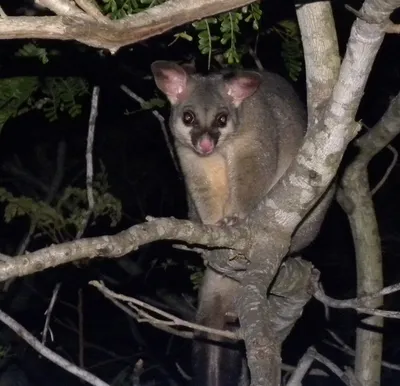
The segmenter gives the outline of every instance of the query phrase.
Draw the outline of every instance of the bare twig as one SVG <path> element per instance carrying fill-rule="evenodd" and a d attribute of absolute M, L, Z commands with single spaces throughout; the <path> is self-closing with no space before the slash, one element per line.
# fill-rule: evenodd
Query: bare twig
<path fill-rule="evenodd" d="M 78 305 L 77 309 L 78 313 L 78 324 L 79 354 L 79 364 L 81 368 L 84 368 L 84 330 L 83 325 L 84 327 L 83 301 L 82 288 L 80 288 L 78 292 Z"/>
<path fill-rule="evenodd" d="M 387 23 L 385 30 L 386 33 L 389 33 L 400 34 L 400 24 L 396 24 L 392 22 L 388 22 L 390 23 Z"/>
<path fill-rule="evenodd" d="M 56 169 L 55 167 L 53 178 L 50 186 L 47 190 L 46 196 L 44 200 L 45 203 L 50 204 L 53 200 L 59 189 L 64 175 L 64 170 L 66 151 L 66 143 L 62 141 L 58 143 L 57 152 Z M 36 229 L 37 224 L 35 221 L 31 221 L 30 227 L 28 232 L 23 239 L 20 244 L 17 250 L 16 255 L 21 255 L 25 252 Z M 24 174 L 26 178 L 32 180 L 36 180 L 33 176 L 29 176 L 28 174 Z M 20 172 L 23 177 L 24 173 Z M 41 183 L 38 178 L 38 183 Z M 44 188 L 47 188 L 46 184 Z"/>
<path fill-rule="evenodd" d="M 52 297 L 48 308 L 46 311 L 46 318 L 44 328 L 42 334 L 42 344 L 46 346 L 47 333 L 49 329 L 50 320 L 57 296 L 61 286 L 61 282 L 60 282 L 58 283 L 57 283 L 53 291 Z"/>
<path fill-rule="evenodd" d="M 28 331 L 21 325 L 0 309 L 0 320 L 5 324 L 39 353 L 52 362 L 91 385 L 98 386 L 111 386 L 106 383 L 94 375 L 80 368 L 46 347 Z"/>
<path fill-rule="evenodd" d="M 96 3 L 90 0 L 75 0 L 76 4 L 89 15 L 94 19 L 100 22 L 107 22 L 110 20 L 105 16 L 103 15 L 101 11 L 98 7 Z"/>
<path fill-rule="evenodd" d="M 164 117 L 157 111 L 153 109 L 151 111 L 154 117 L 159 121 L 161 130 L 163 134 L 165 141 L 171 156 L 172 160 L 177 171 L 179 171 L 179 169 L 175 155 L 170 141 L 168 135 L 166 128 L 165 121 Z M 121 85 L 121 89 L 128 95 L 142 105 L 143 104 L 145 103 L 145 100 L 131 90 L 126 86 L 125 85 Z"/>
<path fill-rule="evenodd" d="M 253 48 L 249 47 L 249 53 L 252 57 L 256 65 L 258 70 L 264 70 L 264 68 L 260 60 L 257 55 L 257 54 Z"/>
<path fill-rule="evenodd" d="M 115 293 L 104 286 L 104 285 L 97 281 L 90 281 L 89 284 L 95 287 L 104 295 L 108 298 L 112 298 L 127 302 L 129 306 L 133 308 L 142 319 L 136 319 L 140 322 L 146 322 L 158 327 L 159 325 L 183 327 L 192 330 L 201 331 L 235 340 L 241 339 L 238 335 L 229 331 L 220 330 L 199 325 L 199 324 L 188 322 L 171 314 L 157 308 L 135 298 Z M 153 317 L 148 312 L 141 310 L 143 309 L 147 310 L 157 315 L 157 317 Z M 158 317 L 166 318 L 163 320 Z"/>
<path fill-rule="evenodd" d="M 0 18 L 6 18 L 8 17 L 0 5 Z"/>
<path fill-rule="evenodd" d="M 387 169 L 381 179 L 371 191 L 371 194 L 374 195 L 384 184 L 388 178 L 394 167 L 396 166 L 398 158 L 398 153 L 396 149 L 391 145 L 388 145 L 387 148 L 392 152 L 393 156 L 393 157 L 392 161 Z"/>
<path fill-rule="evenodd" d="M 56 14 L 61 16 L 84 17 L 88 17 L 85 13 L 77 7 L 73 1 L 65 0 L 35 0 L 35 3 L 40 6 L 48 9 L 52 11 Z"/>
<path fill-rule="evenodd" d="M 355 350 L 353 349 L 349 346 L 339 337 L 335 333 L 330 330 L 327 330 L 328 332 L 332 337 L 338 344 L 333 343 L 327 340 L 324 341 L 324 343 L 341 351 L 350 356 L 355 356 Z M 383 367 L 385 367 L 392 370 L 400 371 L 400 365 L 394 364 L 386 361 L 382 361 L 381 363 Z"/>
<path fill-rule="evenodd" d="M 168 326 L 157 324 L 159 325 L 155 326 L 157 328 L 161 330 L 170 334 L 174 335 L 187 339 L 193 339 L 194 337 L 194 333 L 189 331 L 183 331 L 172 328 Z M 105 295 L 112 303 L 122 310 L 128 315 L 134 319 L 137 320 L 139 319 L 139 315 L 137 313 L 127 306 L 115 299 L 110 296 Z"/>
<path fill-rule="evenodd" d="M 89 220 L 94 208 L 93 178 L 93 146 L 95 130 L 95 124 L 98 113 L 98 102 L 100 89 L 99 86 L 95 86 L 93 89 L 91 104 L 91 112 L 90 112 L 86 152 L 86 184 L 88 204 L 88 208 L 82 224 L 81 229 L 77 232 L 76 239 L 80 239 L 82 236 L 88 224 Z"/>
<path fill-rule="evenodd" d="M 314 296 L 316 299 L 329 306 L 335 308 L 343 309 L 350 308 L 354 309 L 360 313 L 371 315 L 386 317 L 387 318 L 400 319 L 400 312 L 384 310 L 362 307 L 363 302 L 380 297 L 380 296 L 400 290 L 400 283 L 386 288 L 380 291 L 375 294 L 353 299 L 341 300 L 335 299 L 328 296 L 324 293 L 321 287 L 317 284 L 315 289 Z"/>
<path fill-rule="evenodd" d="M 299 362 L 296 369 L 294 371 L 287 383 L 286 386 L 301 386 L 303 378 L 305 377 L 311 366 L 314 361 L 315 357 L 316 351 L 314 347 L 310 347 L 302 357 Z"/>
<path fill-rule="evenodd" d="M 349 377 L 347 374 L 347 370 L 346 368 L 346 372 L 342 371 L 337 365 L 327 358 L 316 351 L 315 350 L 314 356 L 315 360 L 316 360 L 323 364 L 327 367 L 339 378 L 347 385 L 350 386 L 361 386 L 358 381 L 356 381 L 355 377 Z"/>
<path fill-rule="evenodd" d="M 140 386 L 141 382 L 140 381 L 140 377 L 143 372 L 143 367 L 144 363 L 142 359 L 139 359 L 136 363 L 133 370 L 133 374 L 132 379 L 133 377 L 132 384 L 134 386 Z"/>

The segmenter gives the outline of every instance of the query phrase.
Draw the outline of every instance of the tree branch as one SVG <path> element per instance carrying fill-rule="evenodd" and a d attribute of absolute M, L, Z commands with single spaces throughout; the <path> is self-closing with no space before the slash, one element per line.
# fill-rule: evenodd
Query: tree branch
<path fill-rule="evenodd" d="M 375 127 L 355 142 L 360 151 L 353 163 L 347 167 L 342 180 L 342 189 L 338 197 L 340 202 L 346 201 L 346 205 L 342 206 L 347 213 L 355 245 L 357 269 L 357 295 L 373 294 L 381 290 L 383 286 L 382 252 L 378 226 L 368 180 L 368 165 L 372 158 L 392 140 L 400 131 L 400 93 L 392 102 L 387 110 Z M 376 327 L 366 329 L 361 326 L 357 328 L 356 341 L 355 371 L 357 378 L 361 380 L 365 386 L 372 386 L 379 382 L 381 376 L 382 334 L 379 330 L 383 327 L 383 318 L 378 316 L 363 318 L 363 325 Z M 360 303 L 367 308 L 379 308 L 383 303 L 383 297 L 375 297 Z"/>
<path fill-rule="evenodd" d="M 217 226 L 208 226 L 186 220 L 179 220 L 171 218 L 165 218 L 155 219 L 148 217 L 149 222 L 136 225 L 115 235 L 87 238 L 50 246 L 25 255 L 21 255 L 0 263 L 0 282 L 13 277 L 19 277 L 31 274 L 49 268 L 84 258 L 103 257 L 119 257 L 138 249 L 142 245 L 161 240 L 177 240 L 191 244 L 197 244 L 213 248 L 234 248 L 241 250 L 246 248 L 248 241 L 248 230 L 228 228 L 224 229 Z"/>
<path fill-rule="evenodd" d="M 331 2 L 317 2 L 311 7 L 300 4 L 296 4 L 296 11 L 300 29 L 303 46 L 307 79 L 307 97 L 308 121 L 310 125 L 315 125 L 331 96 L 333 88 L 338 78 L 340 67 L 340 57 L 335 24 L 332 11 Z"/>
<path fill-rule="evenodd" d="M 274 335 L 268 319 L 268 304 L 265 298 L 265 294 L 273 279 L 283 258 L 288 252 L 292 233 L 327 188 L 334 177 L 348 144 L 356 135 L 360 127 L 354 120 L 370 71 L 378 50 L 383 40 L 385 24 L 393 10 L 400 5 L 400 0 L 381 1 L 377 0 L 366 0 L 361 12 L 374 18 L 376 24 L 367 23 L 361 20 L 356 20 L 353 26 L 338 80 L 333 90 L 332 96 L 323 115 L 310 125 L 303 145 L 298 155 L 286 173 L 273 188 L 266 199 L 245 221 L 253 231 L 248 257 L 250 264 L 242 282 L 242 289 L 237 300 L 238 314 L 246 345 L 252 382 L 252 386 L 268 384 L 279 384 L 280 347 Z M 310 3 L 302 6 L 313 8 L 318 3 Z"/>
<path fill-rule="evenodd" d="M 109 385 L 97 377 L 90 373 L 76 366 L 53 351 L 49 349 L 45 346 L 21 325 L 0 309 L 0 320 L 10 328 L 18 335 L 22 338 L 39 353 L 49 360 L 54 363 L 83 380 L 95 386 L 109 386 Z"/>
<path fill-rule="evenodd" d="M 135 43 L 163 33 L 173 28 L 204 18 L 250 4 L 255 0 L 169 0 L 162 4 L 120 20 L 104 20 L 98 22 L 75 6 L 66 7 L 65 3 L 69 2 L 57 0 L 42 0 L 40 2 L 61 16 L 29 17 L 9 17 L 2 19 L 0 27 L 0 39 L 22 39 L 27 38 L 42 39 L 75 40 L 94 47 L 107 49 L 114 53 L 121 47 Z"/>

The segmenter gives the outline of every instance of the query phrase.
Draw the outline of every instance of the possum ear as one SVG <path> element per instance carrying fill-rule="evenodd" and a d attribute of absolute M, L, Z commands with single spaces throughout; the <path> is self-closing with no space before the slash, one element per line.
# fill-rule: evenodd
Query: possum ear
<path fill-rule="evenodd" d="M 151 69 L 154 76 L 155 82 L 157 86 L 167 97 L 172 105 L 179 103 L 184 97 L 186 93 L 187 89 L 188 72 L 184 68 L 177 64 L 172 62 L 164 61 L 156 61 L 151 64 Z"/>
<path fill-rule="evenodd" d="M 258 88 L 261 82 L 261 76 L 259 73 L 250 71 L 244 71 L 234 75 L 226 81 L 226 89 L 227 93 L 232 99 L 233 104 L 237 107 L 243 102 L 243 100 L 251 96 Z"/>

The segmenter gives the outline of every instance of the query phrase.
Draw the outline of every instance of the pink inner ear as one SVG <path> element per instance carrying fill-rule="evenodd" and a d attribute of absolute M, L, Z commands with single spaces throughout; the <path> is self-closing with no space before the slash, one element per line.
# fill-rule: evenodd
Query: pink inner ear
<path fill-rule="evenodd" d="M 182 97 L 186 89 L 187 79 L 186 72 L 182 69 L 169 68 L 160 69 L 160 77 L 158 81 L 160 89 L 166 94 L 172 104 L 177 103 Z"/>
<path fill-rule="evenodd" d="M 254 94 L 254 93 L 260 85 L 261 79 L 259 75 L 255 73 L 256 74 L 239 75 L 230 80 L 227 84 L 227 91 L 228 95 L 232 97 L 235 106 L 239 106 L 243 100 L 249 97 Z"/>

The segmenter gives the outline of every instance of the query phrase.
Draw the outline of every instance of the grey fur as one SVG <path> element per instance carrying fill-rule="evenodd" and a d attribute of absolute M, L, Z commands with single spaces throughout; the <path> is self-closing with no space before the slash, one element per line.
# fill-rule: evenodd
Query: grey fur
<path fill-rule="evenodd" d="M 286 171 L 301 146 L 306 129 L 306 119 L 305 110 L 289 83 L 278 75 L 266 72 L 241 71 L 230 74 L 214 74 L 203 76 L 186 72 L 184 68 L 170 62 L 158 61 L 151 66 L 157 86 L 166 94 L 171 103 L 170 125 L 188 191 L 189 218 L 209 224 L 216 224 L 224 218 L 232 216 L 245 217 L 251 212 Z M 240 363 L 240 357 L 235 352 L 217 345 L 194 344 L 195 371 L 194 384 L 198 386 L 219 386 L 238 385 L 238 378 L 242 372 L 242 384 L 247 384 Z M 207 268 L 199 295 L 197 322 L 217 328 L 227 328 L 227 313 L 234 311 L 233 304 L 237 283 Z M 315 238 L 332 195 L 329 195 L 320 211 L 306 220 L 294 237 L 294 246 L 303 247 Z M 198 139 L 205 133 L 214 143 L 214 151 L 210 155 L 199 154 Z M 218 129 L 215 125 L 215 118 L 222 110 L 228 113 L 228 121 L 226 127 Z M 197 117 L 194 125 L 188 126 L 183 123 L 183 113 L 189 109 Z"/>

